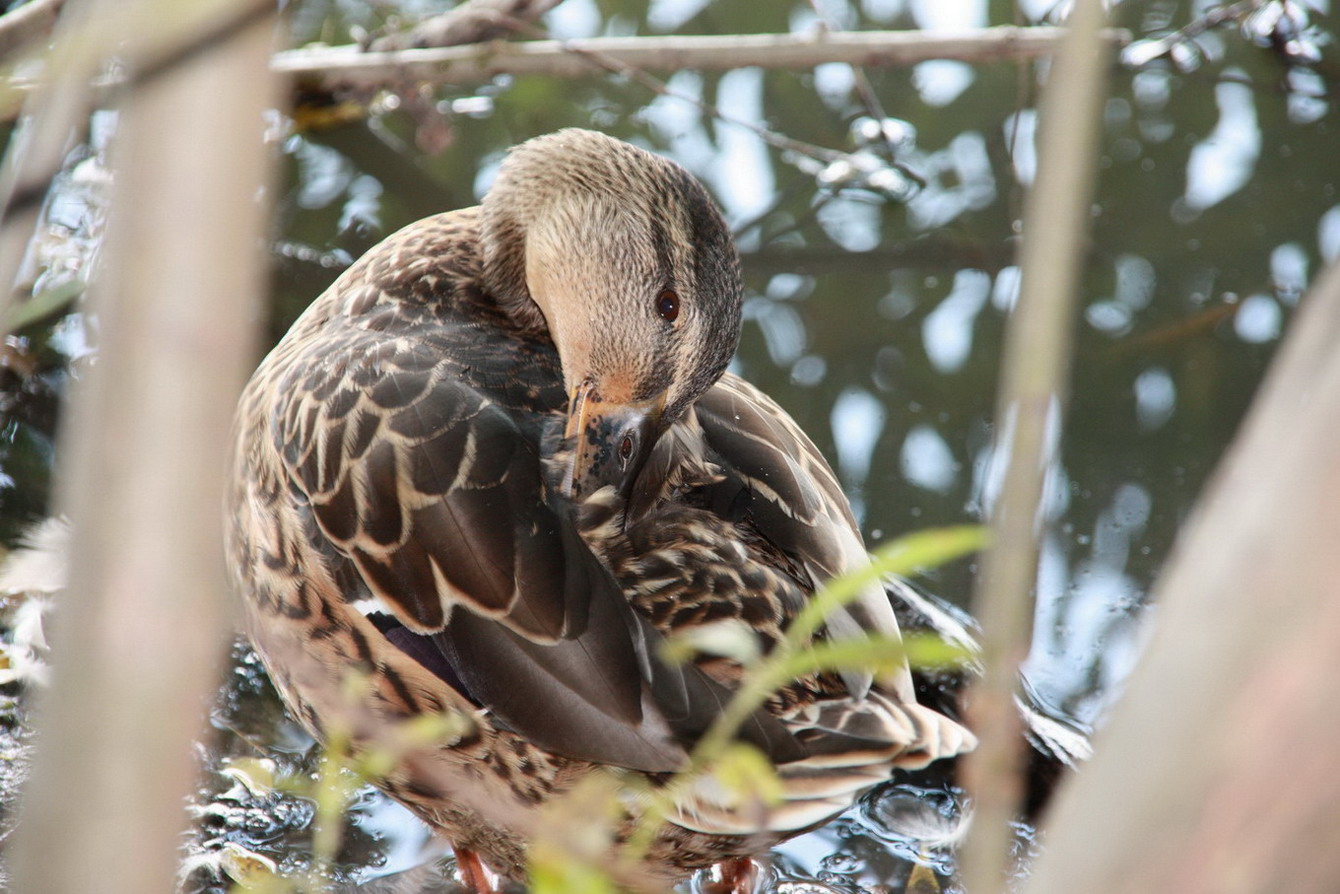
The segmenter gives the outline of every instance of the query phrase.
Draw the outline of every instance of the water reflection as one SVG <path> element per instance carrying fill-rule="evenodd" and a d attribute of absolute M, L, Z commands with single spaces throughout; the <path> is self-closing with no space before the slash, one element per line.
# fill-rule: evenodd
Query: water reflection
<path fill-rule="evenodd" d="M 904 440 L 900 456 L 900 465 L 902 476 L 911 483 L 928 490 L 944 493 L 948 492 L 956 482 L 959 466 L 943 437 L 932 426 L 921 424 L 911 429 Z"/>
<path fill-rule="evenodd" d="M 727 127 L 717 131 L 717 156 L 709 168 L 707 178 L 729 219 L 738 221 L 752 219 L 770 207 L 776 190 L 773 169 L 766 147 L 754 132 L 738 127 Z M 721 113 L 728 118 L 757 125 L 763 125 L 763 72 L 758 69 L 737 69 L 722 76 L 717 86 L 717 105 Z"/>
<path fill-rule="evenodd" d="M 881 401 L 864 389 L 850 388 L 842 392 L 835 401 L 831 413 L 831 424 L 837 451 L 836 471 L 851 502 L 853 513 L 860 523 L 865 517 L 865 487 L 874 457 L 874 452 L 885 423 L 885 410 Z"/>
<path fill-rule="evenodd" d="M 814 86 L 819 96 L 829 108 L 842 109 L 855 85 L 855 72 L 851 66 L 843 63 L 827 63 L 816 66 L 814 70 Z"/>
<path fill-rule="evenodd" d="M 991 279 L 981 271 L 963 270 L 955 273 L 952 290 L 925 318 L 922 325 L 922 334 L 926 355 L 939 373 L 955 373 L 964 365 L 972 351 L 974 325 L 978 315 L 986 305 L 986 301 L 991 289 Z"/>
<path fill-rule="evenodd" d="M 971 86 L 975 76 L 973 68 L 966 63 L 950 60 L 933 60 L 917 64 L 913 70 L 913 84 L 923 102 L 929 106 L 937 107 L 949 105 Z"/>
<path fill-rule="evenodd" d="M 996 181 L 984 138 L 976 131 L 966 131 L 955 136 L 946 148 L 909 162 L 925 180 L 925 187 L 907 205 L 910 220 L 914 227 L 925 230 L 946 226 L 967 212 L 980 210 L 990 205 L 996 198 Z"/>
<path fill-rule="evenodd" d="M 1253 89 L 1245 84 L 1225 82 L 1214 88 L 1220 117 L 1213 131 L 1193 148 L 1187 165 L 1186 206 L 1193 211 L 1200 211 L 1218 203 L 1244 186 L 1250 178 L 1261 149 L 1261 136 L 1257 122 Z M 1228 70 L 1226 76 L 1241 76 L 1243 72 Z"/>
<path fill-rule="evenodd" d="M 988 24 L 986 0 L 914 0 L 910 0 L 909 11 L 917 26 L 926 30 L 962 30 L 983 27 Z"/>
<path fill-rule="evenodd" d="M 785 367 L 798 359 L 806 347 L 807 335 L 805 327 L 797 311 L 789 305 L 764 298 L 754 297 L 746 300 L 742 312 L 743 319 L 758 326 L 763 338 L 770 359 L 777 367 Z"/>
<path fill-rule="evenodd" d="M 1086 723 L 1093 723 L 1118 682 L 1124 678 L 1134 660 L 1138 628 L 1131 613 L 1140 606 L 1144 588 L 1124 570 L 1149 521 L 1152 497 L 1140 486 L 1127 483 L 1120 486 L 1090 532 L 1075 539 L 1088 548 L 1088 555 L 1076 559 L 1057 538 L 1048 538 L 1043 547 L 1043 576 L 1039 583 L 1034 638 L 1024 673 L 1047 701 L 1055 699 L 1066 714 Z"/>
<path fill-rule="evenodd" d="M 1141 430 L 1152 431 L 1161 427 L 1171 419 L 1175 411 L 1176 397 L 1176 386 L 1172 377 L 1166 369 L 1159 367 L 1152 367 L 1140 372 L 1134 383 L 1137 419 Z"/>
<path fill-rule="evenodd" d="M 1340 257 L 1340 204 L 1328 210 L 1318 222 L 1317 235 L 1317 241 L 1321 256 L 1327 263 Z"/>
<path fill-rule="evenodd" d="M 1307 254 L 1299 244 L 1290 242 L 1279 245 L 1272 250 L 1270 257 L 1271 285 L 1275 296 L 1287 305 L 1296 305 L 1308 283 L 1308 261 Z M 1319 223 L 1319 229 L 1325 227 L 1325 220 L 1332 212 L 1328 212 Z M 1325 247 L 1321 245 L 1322 254 L 1326 255 Z"/>
<path fill-rule="evenodd" d="M 1244 342 L 1258 344 L 1272 342 L 1279 337 L 1282 327 L 1282 312 L 1278 302 L 1271 296 L 1258 294 L 1249 296 L 1243 300 L 1234 316 L 1234 332 Z"/>

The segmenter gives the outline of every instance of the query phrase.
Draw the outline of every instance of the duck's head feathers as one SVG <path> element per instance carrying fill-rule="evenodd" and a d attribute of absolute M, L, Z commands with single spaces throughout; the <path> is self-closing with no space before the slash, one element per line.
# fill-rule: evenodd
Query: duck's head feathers
<path fill-rule="evenodd" d="M 628 483 L 660 434 L 719 378 L 737 347 L 740 331 L 741 290 L 738 256 L 729 231 L 712 199 L 694 177 L 671 161 L 595 132 L 569 129 L 526 142 L 511 151 L 482 205 L 481 232 L 487 287 L 514 318 L 548 331 L 558 350 L 571 403 L 568 435 L 580 441 L 572 482 L 577 488 Z"/>

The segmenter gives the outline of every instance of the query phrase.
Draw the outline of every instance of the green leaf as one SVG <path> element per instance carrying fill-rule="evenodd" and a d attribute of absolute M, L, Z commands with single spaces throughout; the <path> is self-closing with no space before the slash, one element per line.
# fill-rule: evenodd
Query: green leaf
<path fill-rule="evenodd" d="M 987 544 L 989 532 L 987 527 L 980 525 L 965 525 L 938 528 L 912 533 L 885 544 L 873 552 L 872 561 L 880 576 L 886 575 L 911 576 L 919 574 L 981 549 Z"/>
<path fill-rule="evenodd" d="M 824 671 L 857 669 L 868 670 L 878 675 L 898 670 L 902 667 L 906 652 L 903 642 L 898 637 L 869 636 L 858 638 L 816 642 L 794 654 L 776 672 L 779 686 L 805 675 Z"/>
<path fill-rule="evenodd" d="M 607 894 L 617 894 L 618 890 L 612 878 L 604 871 L 563 851 L 550 848 L 543 848 L 533 853 L 529 868 L 532 894 Z"/>
<path fill-rule="evenodd" d="M 948 642 L 933 634 L 913 633 L 904 635 L 904 649 L 909 665 L 915 668 L 948 670 L 965 666 L 977 660 L 978 656 L 977 649 Z"/>
<path fill-rule="evenodd" d="M 980 549 L 986 543 L 987 529 L 982 525 L 938 528 L 906 535 L 880 547 L 872 556 L 868 566 L 856 569 L 831 581 L 814 595 L 789 626 L 786 639 L 789 644 L 798 645 L 807 641 L 830 614 L 856 599 L 866 586 L 888 575 L 908 576 L 919 573 Z"/>
<path fill-rule="evenodd" d="M 737 742 L 726 748 L 711 770 L 711 776 L 741 805 L 755 803 L 764 808 L 775 806 L 783 800 L 783 785 L 773 766 L 766 756 L 753 745 Z"/>
<path fill-rule="evenodd" d="M 78 280 L 70 280 L 45 291 L 36 294 L 27 300 L 12 306 L 6 321 L 6 331 L 15 332 L 40 321 L 63 310 L 84 292 L 85 286 L 83 282 Z"/>
<path fill-rule="evenodd" d="M 662 646 L 661 656 L 668 664 L 682 664 L 700 654 L 712 655 L 732 659 L 747 667 L 755 663 L 762 656 L 758 638 L 747 624 L 737 619 L 724 619 L 719 621 L 683 629 L 670 636 Z"/>
<path fill-rule="evenodd" d="M 544 804 L 529 850 L 529 870 L 532 894 L 578 894 L 589 891 L 595 894 L 616 894 L 618 888 L 607 869 L 614 850 L 616 830 L 623 816 L 620 797 L 621 779 L 614 773 L 595 773 L 580 780 L 564 797 Z"/>

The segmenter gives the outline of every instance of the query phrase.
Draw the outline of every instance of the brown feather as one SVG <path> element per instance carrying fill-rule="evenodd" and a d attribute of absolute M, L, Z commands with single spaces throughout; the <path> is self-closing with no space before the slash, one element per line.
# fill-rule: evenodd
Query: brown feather
<path fill-rule="evenodd" d="M 371 746 L 388 724 L 443 705 L 469 719 L 466 733 L 404 760 L 381 784 L 461 845 L 478 849 L 506 874 L 520 874 L 529 811 L 604 764 L 660 776 L 675 769 L 720 714 L 743 669 L 714 655 L 671 666 L 658 657 L 665 636 L 728 618 L 745 624 L 766 651 L 822 583 L 867 561 L 849 506 L 823 457 L 776 403 L 723 370 L 739 338 L 740 292 L 737 256 L 724 223 L 700 185 L 674 164 L 595 133 L 568 130 L 516 149 L 483 206 L 412 223 L 366 254 L 314 302 L 256 372 L 239 405 L 229 537 L 251 637 L 295 714 L 318 734 L 337 725 Z M 708 785 L 689 796 L 649 857 L 682 869 L 749 854 L 834 814 L 897 766 L 915 765 L 971 747 L 971 736 L 952 721 L 915 703 L 905 671 L 882 687 L 861 674 L 819 674 L 795 681 L 747 719 L 739 735 L 778 765 L 788 801 L 774 813 L 739 812 Z M 619 485 L 567 500 L 553 486 L 575 455 L 564 439 L 568 397 L 577 382 L 663 411 Z M 822 635 L 898 634 L 892 610 L 878 586 L 831 619 Z M 673 322 L 658 314 L 652 300 L 672 286 L 679 302 Z M 349 705 L 349 673 L 368 675 L 367 696 Z"/>

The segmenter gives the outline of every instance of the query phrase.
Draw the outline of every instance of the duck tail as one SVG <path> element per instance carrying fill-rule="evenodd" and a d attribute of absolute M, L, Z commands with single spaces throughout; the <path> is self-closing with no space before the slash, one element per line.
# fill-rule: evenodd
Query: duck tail
<path fill-rule="evenodd" d="M 766 833 L 789 835 L 820 825 L 850 807 L 862 793 L 888 780 L 896 769 L 917 770 L 940 758 L 949 758 L 969 751 L 977 745 L 975 736 L 955 720 L 917 703 L 902 703 L 876 690 L 861 699 L 831 699 L 810 704 L 786 721 L 789 729 L 808 750 L 808 756 L 776 767 L 781 787 L 781 800 L 767 809 L 741 809 L 738 796 L 731 797 L 708 776 L 681 801 L 675 823 L 693 830 L 715 834 L 748 835 Z"/>

